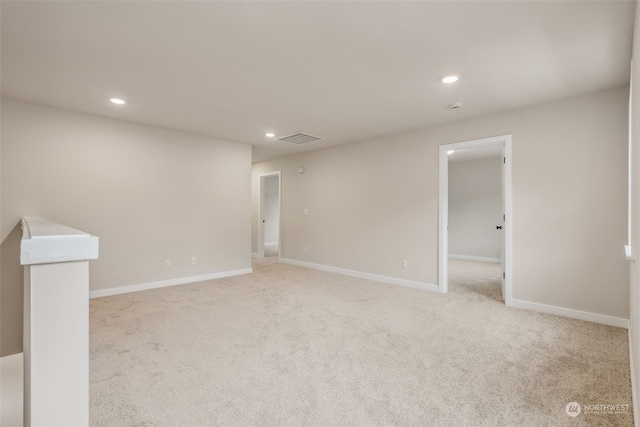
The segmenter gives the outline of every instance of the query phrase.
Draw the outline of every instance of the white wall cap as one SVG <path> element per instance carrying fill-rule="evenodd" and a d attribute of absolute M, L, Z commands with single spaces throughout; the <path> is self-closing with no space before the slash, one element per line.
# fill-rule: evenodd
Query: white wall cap
<path fill-rule="evenodd" d="M 92 260 L 98 258 L 99 238 L 86 233 L 39 217 L 23 217 L 22 222 L 23 235 L 21 245 L 20 263 L 24 265 Z"/>

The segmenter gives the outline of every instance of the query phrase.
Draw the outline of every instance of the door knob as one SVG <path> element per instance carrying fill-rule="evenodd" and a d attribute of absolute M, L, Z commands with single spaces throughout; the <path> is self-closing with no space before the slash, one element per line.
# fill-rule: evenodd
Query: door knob
<path fill-rule="evenodd" d="M 496 229 L 501 230 L 502 228 L 502 226 L 496 226 Z"/>

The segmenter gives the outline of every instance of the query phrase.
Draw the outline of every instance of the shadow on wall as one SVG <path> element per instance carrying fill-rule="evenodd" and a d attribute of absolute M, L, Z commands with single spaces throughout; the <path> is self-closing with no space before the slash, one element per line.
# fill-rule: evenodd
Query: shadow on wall
<path fill-rule="evenodd" d="M 20 262 L 20 247 L 22 235 L 21 223 L 18 223 L 2 243 L 0 249 L 0 357 L 23 352 L 23 293 L 24 270 Z"/>

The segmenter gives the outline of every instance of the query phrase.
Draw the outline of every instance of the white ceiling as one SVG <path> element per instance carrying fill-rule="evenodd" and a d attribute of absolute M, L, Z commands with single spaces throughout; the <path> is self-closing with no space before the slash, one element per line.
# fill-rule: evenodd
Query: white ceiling
<path fill-rule="evenodd" d="M 437 1 L 219 2 L 101 1 L 1 2 L 1 87 L 2 97 L 252 144 L 254 161 L 410 130 L 442 122 L 490 113 L 628 84 L 635 1 L 564 1 Z M 301 131 L 326 138 L 302 147 L 266 139 L 267 130 L 279 136 Z M 460 81 L 448 87 L 438 81 L 447 73 L 460 74 Z M 128 100 L 123 107 L 107 102 L 112 96 Z M 454 102 L 463 102 L 463 109 L 452 111 L 446 106 Z"/>
<path fill-rule="evenodd" d="M 449 154 L 448 159 L 450 163 L 465 162 L 463 161 L 481 160 L 491 158 L 502 157 L 502 145 L 494 145 L 492 146 L 471 148 L 469 149 L 463 149 L 455 150 L 453 153 Z"/>

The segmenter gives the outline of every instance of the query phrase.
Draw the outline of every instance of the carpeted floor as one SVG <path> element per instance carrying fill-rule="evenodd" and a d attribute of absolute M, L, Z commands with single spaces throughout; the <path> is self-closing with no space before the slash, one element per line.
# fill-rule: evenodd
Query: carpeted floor
<path fill-rule="evenodd" d="M 276 258 L 254 260 L 254 274 L 91 300 L 90 373 L 91 426 L 384 426 L 632 426 L 632 408 L 617 414 L 583 412 L 574 418 L 567 415 L 565 406 L 572 401 L 585 405 L 631 405 L 627 330 L 506 307 L 502 304 L 491 266 L 451 260 L 450 293 L 442 295 L 278 263 Z"/>
<path fill-rule="evenodd" d="M 264 257 L 278 257 L 279 255 L 279 248 L 278 244 L 274 245 L 265 245 L 264 250 Z"/>

